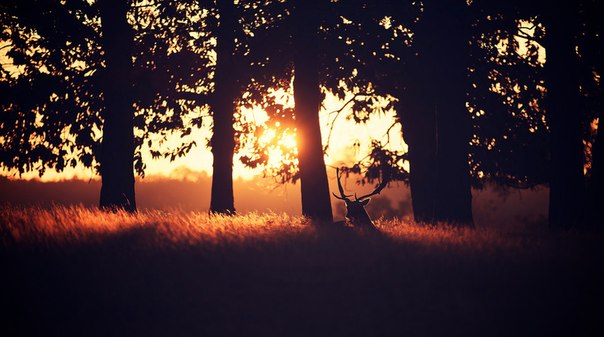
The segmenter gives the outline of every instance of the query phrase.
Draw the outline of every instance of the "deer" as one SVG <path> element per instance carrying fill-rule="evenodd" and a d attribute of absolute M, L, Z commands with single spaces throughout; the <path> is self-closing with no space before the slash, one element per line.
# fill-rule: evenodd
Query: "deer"
<path fill-rule="evenodd" d="M 354 193 L 354 200 L 351 199 L 352 195 L 346 195 L 341 183 L 339 169 L 336 167 L 336 175 L 340 196 L 339 196 L 332 192 L 332 193 L 337 199 L 345 201 L 346 207 L 346 214 L 345 216 L 349 223 L 354 227 L 362 230 L 379 231 L 369 216 L 364 207 L 370 202 L 370 197 L 379 194 L 385 188 L 388 183 L 388 179 L 383 179 L 375 189 L 369 194 L 358 197 Z"/>

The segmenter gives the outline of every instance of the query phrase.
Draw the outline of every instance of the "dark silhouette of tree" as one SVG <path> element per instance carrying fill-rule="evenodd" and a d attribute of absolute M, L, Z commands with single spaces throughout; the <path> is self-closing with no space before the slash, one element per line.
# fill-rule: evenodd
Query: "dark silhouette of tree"
<path fill-rule="evenodd" d="M 318 33 L 320 22 L 318 18 L 316 4 L 302 0 L 296 0 L 293 15 L 293 23 L 297 28 L 293 33 L 294 65 L 294 80 L 295 114 L 298 136 L 298 144 L 302 205 L 302 213 L 310 218 L 332 222 L 332 212 L 321 138 L 319 119 L 319 111 L 322 100 L 319 77 L 319 66 Z"/>
<path fill-rule="evenodd" d="M 461 224 L 472 224 L 470 183 L 468 160 L 468 144 L 470 137 L 470 122 L 466 108 L 466 91 L 469 85 L 466 70 L 469 64 L 470 16 L 469 6 L 463 2 L 448 1 L 444 2 L 431 1 L 420 3 L 365 2 L 361 5 L 369 11 L 360 11 L 352 20 L 360 25 L 367 33 L 360 35 L 364 46 L 359 50 L 367 50 L 363 60 L 365 64 L 359 67 L 359 77 L 371 83 L 375 94 L 385 97 L 390 95 L 396 103 L 396 111 L 401 124 L 405 141 L 409 146 L 409 152 L 403 159 L 408 159 L 410 167 L 409 175 L 399 170 L 399 177 L 409 179 L 414 215 L 418 222 L 433 222 L 444 221 Z"/>
<path fill-rule="evenodd" d="M 486 183 L 517 188 L 529 188 L 549 182 L 549 167 L 548 126 L 546 121 L 544 65 L 540 57 L 541 48 L 537 40 L 544 34 L 544 27 L 535 17 L 523 16 L 515 10 L 502 10 L 497 4 L 494 9 L 492 3 L 478 2 L 471 43 L 470 87 L 468 99 L 473 128 L 470 153 L 470 163 L 474 186 L 481 187 Z"/>
<path fill-rule="evenodd" d="M 600 77 L 604 70 L 604 43 L 602 21 L 604 17 L 604 9 L 598 1 L 592 0 L 585 0 L 580 2 L 581 12 L 582 31 L 580 35 L 579 48 L 581 52 L 581 61 L 584 66 L 583 73 L 582 90 L 586 104 L 587 119 L 584 124 L 585 136 L 584 141 L 587 145 L 586 158 L 587 165 L 586 176 L 587 180 L 586 223 L 594 227 L 600 227 L 604 220 L 602 216 L 602 210 L 604 206 L 604 198 L 602 194 L 604 190 L 602 174 L 603 146 L 603 138 L 601 130 L 602 108 L 602 86 Z M 592 124 L 597 118 L 598 122 L 597 128 Z"/>
<path fill-rule="evenodd" d="M 102 42 L 106 64 L 102 87 L 105 107 L 103 115 L 103 135 L 100 153 L 100 170 L 102 181 L 100 197 L 100 207 L 110 209 L 117 208 L 129 211 L 136 211 L 133 163 L 135 150 L 133 124 L 134 115 L 133 100 L 133 80 L 132 47 L 134 40 L 131 26 L 127 22 L 128 3 L 120 0 L 98 0 L 101 23 Z"/>
<path fill-rule="evenodd" d="M 595 91 L 593 70 L 598 68 L 598 61 L 592 46 L 590 51 L 588 35 L 597 36 L 597 25 L 592 24 L 598 8 L 591 1 L 565 2 L 555 6 L 545 2 L 523 3 L 511 1 L 504 4 L 499 3 L 484 7 L 490 13 L 491 22 L 486 24 L 508 41 L 508 48 L 512 49 L 497 60 L 497 75 L 505 89 L 505 82 L 515 85 L 517 90 L 507 84 L 507 90 L 498 90 L 498 94 L 507 92 L 504 97 L 512 103 L 510 111 L 515 111 L 520 118 L 509 118 L 486 121 L 479 132 L 500 135 L 491 137 L 495 154 L 490 162 L 497 165 L 491 168 L 483 164 L 488 161 L 477 162 L 485 174 L 495 178 L 496 182 L 518 187 L 530 187 L 537 184 L 550 183 L 550 224 L 552 228 L 566 228 L 584 223 L 583 215 L 585 208 L 585 186 L 584 169 L 594 164 L 590 157 L 597 149 L 590 125 L 596 115 L 585 110 Z M 527 51 L 523 56 L 526 66 L 522 66 L 522 59 L 510 60 L 513 50 L 518 50 L 518 41 L 509 39 L 515 36 L 526 40 Z M 544 46 L 548 57 L 543 65 L 537 63 L 537 45 Z M 526 159 L 520 161 L 511 151 L 514 144 L 522 146 L 514 151 L 524 154 Z M 518 29 L 520 18 L 530 25 Z M 517 81 L 524 76 L 525 82 Z M 481 99 L 488 95 L 478 95 Z M 480 158 L 485 154 L 478 152 Z"/>
<path fill-rule="evenodd" d="M 70 11 L 79 11 L 82 16 L 95 15 L 94 9 L 86 4 L 73 4 L 69 7 L 59 5 L 58 1 L 5 1 L 0 6 L 0 18 L 2 22 L 1 40 L 10 64 L 1 64 L 0 103 L 3 113 L 0 125 L 3 140 L 1 144 L 1 166 L 10 169 L 16 169 L 20 174 L 30 171 L 38 171 L 41 176 L 49 168 L 61 171 L 68 166 L 74 167 L 78 162 L 87 167 L 92 167 L 98 154 L 98 137 L 93 130 L 103 127 L 99 112 L 102 106 L 98 98 L 101 93 L 91 72 L 101 67 L 100 42 L 89 37 L 96 35 L 93 27 L 86 25 L 72 15 Z M 70 53 L 64 52 L 69 47 Z"/>
<path fill-rule="evenodd" d="M 602 211 L 602 207 L 604 207 L 604 195 L 603 197 L 604 186 L 602 174 L 602 162 L 604 154 L 603 146 L 604 140 L 600 129 L 598 127 L 596 139 L 592 148 L 591 176 L 589 181 L 588 190 L 588 205 L 589 207 L 588 212 L 590 225 L 595 226 L 601 226 L 603 220 Z"/>
<path fill-rule="evenodd" d="M 321 24 L 325 24 L 326 10 L 329 10 L 329 4 L 323 1 L 313 2 L 292 0 L 287 2 L 268 2 L 263 11 L 264 19 L 270 23 L 251 40 L 250 52 L 255 66 L 248 69 L 251 76 L 248 83 L 248 97 L 244 100 L 246 104 L 258 104 L 264 108 L 272 119 L 270 126 L 280 125 L 284 129 L 295 129 L 297 134 L 298 160 L 298 170 L 288 165 L 277 172 L 283 182 L 290 180 L 295 181 L 300 179 L 302 200 L 302 214 L 320 222 L 332 222 L 332 214 L 319 121 L 319 110 L 324 97 L 320 87 L 325 81 L 328 72 L 325 61 L 327 52 L 321 34 Z M 257 138 L 241 140 L 252 144 L 253 153 L 242 158 L 243 163 L 252 167 L 268 164 L 268 156 L 265 149 L 257 142 Z M 271 89 L 281 89 L 294 94 L 295 108 L 291 109 L 278 102 L 271 93 Z M 261 134 L 262 129 L 248 125 L 242 127 L 250 130 L 249 136 Z"/>
<path fill-rule="evenodd" d="M 232 0 L 217 0 L 217 14 L 220 20 L 216 33 L 217 45 L 216 50 L 217 58 L 215 72 L 215 89 L 211 104 L 214 119 L 212 140 L 210 144 L 214 158 L 212 180 L 210 212 L 225 213 L 234 213 L 233 176 L 233 156 L 235 149 L 234 115 L 236 107 L 234 102 L 240 95 L 237 78 L 238 74 L 237 63 L 234 57 L 235 51 L 235 31 L 237 22 L 236 9 Z"/>
<path fill-rule="evenodd" d="M 421 83 L 419 87 L 421 91 L 412 93 L 420 103 L 418 109 L 427 122 L 423 120 L 427 133 L 436 138 L 434 151 L 429 146 L 419 151 L 433 153 L 435 160 L 431 168 L 433 172 L 429 182 L 420 188 L 424 194 L 430 194 L 426 189 L 433 188 L 433 220 L 472 225 L 472 216 L 470 182 L 468 159 L 468 145 L 470 138 L 470 122 L 466 106 L 466 93 L 469 84 L 467 80 L 467 70 L 469 58 L 468 42 L 470 35 L 470 15 L 468 6 L 464 2 L 452 1 L 432 1 L 425 3 L 424 12 L 415 30 L 418 56 L 416 61 L 421 72 L 415 75 L 415 79 Z M 420 146 L 430 145 L 431 141 L 424 137 L 422 145 L 409 141 Z M 412 128 L 414 124 L 410 121 L 405 128 Z M 418 159 L 423 156 L 430 160 L 429 155 L 421 154 Z M 419 183 L 415 188 L 414 194 L 418 192 Z M 428 126 L 434 117 L 433 127 Z M 430 170 L 427 164 L 422 170 Z M 415 156 L 411 155 L 411 164 Z"/>
<path fill-rule="evenodd" d="M 75 167 L 79 164 L 100 171 L 103 180 L 100 207 L 136 210 L 133 169 L 142 176 L 145 167 L 141 154 L 143 141 L 148 144 L 153 155 L 169 155 L 172 159 L 187 152 L 193 144 L 187 143 L 174 149 L 154 150 L 150 135 L 180 130 L 183 134 L 190 133 L 190 126 L 184 127 L 183 122 L 186 114 L 182 112 L 187 107 L 194 90 L 183 90 L 200 84 L 191 68 L 201 68 L 188 50 L 182 48 L 190 39 L 175 40 L 168 37 L 182 36 L 182 26 L 175 25 L 169 6 L 159 7 L 163 19 L 139 12 L 139 9 L 151 9 L 150 5 L 132 6 L 127 2 L 100 2 L 93 4 L 83 1 L 32 1 L 4 1 L 1 8 L 3 27 L 1 39 L 7 43 L 7 55 L 13 63 L 2 66 L 2 107 L 5 113 L 1 127 L 6 141 L 2 143 L 2 166 L 19 172 L 38 171 L 41 176 L 48 167 L 61 172 L 66 166 Z M 192 125 L 201 124 L 201 118 L 192 118 Z M 133 136 L 133 125 L 138 131 L 138 137 Z M 127 21 L 134 19 L 135 28 Z"/>
<path fill-rule="evenodd" d="M 270 28 L 264 31 L 273 43 L 265 57 L 268 61 L 265 73 L 255 75 L 251 91 L 255 92 L 267 85 L 281 88 L 286 92 L 293 92 L 295 103 L 295 112 L 277 102 L 269 96 L 259 100 L 274 121 L 270 125 L 285 125 L 285 129 L 295 126 L 298 139 L 299 172 L 289 165 L 279 172 L 283 181 L 301 179 L 301 184 L 303 213 L 312 218 L 328 222 L 332 221 L 332 214 L 326 175 L 318 114 L 327 90 L 343 99 L 348 89 L 365 90 L 368 83 L 365 79 L 356 78 L 357 68 L 362 67 L 366 62 L 363 55 L 356 54 L 354 45 L 361 41 L 371 41 L 358 38 L 357 34 L 365 34 L 359 26 L 352 23 L 349 18 L 358 14 L 360 2 L 328 1 L 309 2 L 305 1 L 290 1 L 268 8 L 276 19 Z M 243 157 L 244 163 L 250 166 L 264 165 L 268 159 L 262 148 L 258 149 L 256 144 L 257 151 L 250 156 Z M 264 48 L 256 48 L 256 53 Z M 370 54 L 366 48 L 363 53 Z M 293 91 L 291 80 L 293 76 Z"/>
<path fill-rule="evenodd" d="M 438 6 L 426 20 L 417 22 L 419 9 L 417 5 L 405 3 L 351 1 L 347 2 L 314 3 L 315 18 L 306 18 L 305 25 L 295 20 L 298 7 L 292 9 L 294 27 L 286 27 L 298 33 L 308 31 L 316 19 L 319 24 L 317 43 L 305 43 L 303 62 L 311 62 L 309 71 L 303 73 L 305 81 L 312 81 L 314 62 L 319 64 L 319 85 L 343 99 L 347 91 L 358 91 L 357 99 L 352 102 L 352 118 L 362 124 L 377 107 L 374 97 L 391 95 L 386 109 L 392 109 L 397 98 L 400 103 L 397 107 L 404 129 L 404 136 L 411 149 L 408 156 L 388 152 L 375 146 L 372 156 L 392 164 L 409 159 L 411 163 L 411 181 L 414 198 L 414 210 L 417 218 L 426 221 L 443 220 L 471 224 L 471 200 L 467 161 L 467 145 L 469 137 L 469 120 L 465 111 L 465 76 L 469 22 L 461 17 L 464 26 L 455 31 L 459 38 L 451 38 L 440 24 L 441 18 L 455 27 L 460 27 L 460 16 L 450 16 L 446 5 Z M 384 163 L 366 166 L 368 178 L 376 178 L 388 164 Z M 441 108 L 442 130 L 437 130 L 435 103 Z M 317 105 L 314 100 L 321 93 L 315 89 L 305 101 Z M 412 34 L 421 43 L 413 51 L 409 46 Z M 400 171 L 393 175 L 405 180 L 406 172 Z M 442 57 L 451 50 L 455 55 L 449 60 Z M 458 14 L 467 16 L 465 4 Z M 361 166 L 355 165 L 350 171 L 357 172 Z M 437 175 L 436 166 L 442 167 L 442 172 Z M 442 151 L 438 153 L 437 140 Z M 436 48 L 439 41 L 443 49 Z M 434 90 L 435 82 L 440 90 Z M 413 57 L 414 51 L 421 55 Z M 298 69 L 298 58 L 294 57 Z"/>
<path fill-rule="evenodd" d="M 544 43 L 547 53 L 547 60 L 545 65 L 548 94 L 548 112 L 551 142 L 551 167 L 550 190 L 549 223 L 552 228 L 567 228 L 581 223 L 585 200 L 584 195 L 585 182 L 583 172 L 584 162 L 582 138 L 582 122 L 584 113 L 581 102 L 580 85 L 576 48 L 577 42 L 576 38 L 579 28 L 578 12 L 577 3 L 569 1 L 560 2 L 557 6 L 547 6 L 543 3 L 543 21 L 547 30 Z M 564 16 L 564 20 L 559 19 Z"/>
<path fill-rule="evenodd" d="M 249 1 L 237 3 L 233 1 L 191 1 L 167 1 L 161 3 L 162 15 L 159 20 L 170 18 L 175 21 L 168 24 L 167 28 L 180 27 L 173 32 L 172 39 L 180 41 L 181 59 L 172 60 L 168 57 L 164 63 L 168 66 L 175 63 L 181 66 L 177 69 L 169 69 L 170 78 L 177 79 L 176 87 L 187 87 L 189 91 L 166 92 L 167 99 L 181 104 L 189 102 L 192 106 L 183 106 L 181 110 L 193 107 L 207 109 L 213 118 L 212 138 L 209 143 L 214 158 L 213 167 L 210 213 L 235 214 L 233 187 L 233 155 L 242 146 L 239 140 L 246 131 L 241 128 L 241 116 L 238 112 L 242 107 L 266 102 L 265 97 L 274 84 L 271 78 L 259 84 L 253 79 L 260 77 L 267 66 L 267 49 L 272 48 L 267 32 L 279 11 L 280 3 L 269 1 Z M 184 128 L 183 134 L 190 134 L 190 127 L 182 125 L 181 118 L 162 127 L 162 129 Z M 190 144 L 184 144 L 180 153 L 185 154 L 190 148 Z M 193 118 L 193 125 L 201 126 L 201 117 Z M 199 37 L 192 39 L 182 38 L 194 34 Z M 154 73 L 155 69 L 145 69 L 145 73 Z M 172 159 L 175 152 L 164 153 Z M 191 71 L 196 75 L 192 77 L 198 81 L 191 82 Z M 161 38 L 156 36 L 151 40 L 156 41 Z M 197 47 L 190 49 L 191 43 Z M 167 88 L 175 88 L 173 83 Z M 159 102 L 165 102 L 165 96 Z M 159 108 L 156 102 L 154 110 Z M 198 20 L 190 19 L 197 16 Z"/>

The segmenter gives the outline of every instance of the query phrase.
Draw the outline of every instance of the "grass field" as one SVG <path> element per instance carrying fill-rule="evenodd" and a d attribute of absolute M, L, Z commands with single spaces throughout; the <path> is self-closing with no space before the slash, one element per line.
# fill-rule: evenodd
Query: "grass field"
<path fill-rule="evenodd" d="M 254 214 L 226 217 L 178 211 L 164 212 L 142 212 L 138 214 L 107 213 L 81 207 L 59 207 L 49 210 L 0 206 L 0 296 L 2 308 L 0 336 L 603 336 L 604 300 L 604 236 L 600 233 L 578 231 L 551 233 L 544 229 L 456 229 L 444 225 L 434 228 L 395 221 L 378 221 L 382 234 L 376 235 L 309 225 L 304 219 L 280 214 Z"/>

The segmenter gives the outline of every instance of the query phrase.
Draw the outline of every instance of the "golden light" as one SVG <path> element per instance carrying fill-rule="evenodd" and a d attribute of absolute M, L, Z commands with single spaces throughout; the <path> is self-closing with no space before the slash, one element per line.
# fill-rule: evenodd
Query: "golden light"
<path fill-rule="evenodd" d="M 286 132 L 287 133 L 284 133 L 279 142 L 279 144 L 287 148 L 291 149 L 295 149 L 297 146 L 296 141 L 296 137 L 294 132 L 290 133 Z"/>
<path fill-rule="evenodd" d="M 266 148 L 265 154 L 268 158 L 266 171 L 271 172 L 275 172 L 284 167 L 293 165 L 297 167 L 297 147 L 295 131 L 288 128 L 284 129 L 280 129 L 280 123 L 276 122 L 275 128 L 267 128 L 259 139 L 259 143 L 261 147 Z"/>

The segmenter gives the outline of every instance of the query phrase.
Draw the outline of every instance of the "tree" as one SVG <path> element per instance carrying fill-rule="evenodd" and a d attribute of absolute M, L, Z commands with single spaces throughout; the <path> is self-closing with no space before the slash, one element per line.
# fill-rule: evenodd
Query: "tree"
<path fill-rule="evenodd" d="M 96 167 L 98 162 L 100 137 L 96 131 L 102 128 L 101 110 L 105 109 L 100 99 L 102 95 L 100 75 L 103 61 L 101 44 L 93 18 L 98 16 L 97 8 L 85 2 L 70 2 L 64 5 L 56 1 L 32 1 L 4 1 L 0 8 L 3 29 L 1 39 L 5 43 L 7 63 L 2 65 L 1 102 L 3 118 L 0 124 L 3 137 L 0 155 L 2 167 L 17 170 L 20 174 L 30 171 L 38 171 L 42 176 L 47 168 L 61 171 L 68 166 L 74 167 L 79 163 L 86 167 Z"/>
<path fill-rule="evenodd" d="M 544 33 L 544 27 L 535 16 L 520 13 L 514 8 L 499 8 L 506 5 L 478 2 L 471 43 L 470 87 L 468 101 L 473 126 L 470 153 L 470 164 L 474 186 L 481 188 L 488 183 L 504 187 L 521 188 L 529 188 L 549 183 L 549 152 L 548 139 L 549 133 L 546 115 L 543 49 L 539 42 Z"/>
<path fill-rule="evenodd" d="M 253 81 L 267 67 L 266 49 L 271 47 L 271 41 L 267 41 L 266 31 L 271 27 L 280 6 L 280 2 L 262 1 L 238 2 L 221 0 L 215 1 L 189 0 L 191 1 L 163 1 L 156 6 L 161 10 L 159 16 L 149 21 L 154 22 L 169 20 L 162 32 L 166 30 L 170 33 L 171 40 L 178 41 L 180 58 L 173 60 L 169 57 L 159 64 L 167 68 L 167 72 L 174 83 L 169 82 L 167 88 L 186 88 L 187 91 L 168 91 L 165 96 L 152 102 L 153 110 L 161 109 L 157 102 L 177 102 L 181 105 L 189 103 L 198 108 L 208 109 L 213 118 L 212 138 L 208 144 L 213 154 L 213 168 L 210 213 L 235 214 L 233 187 L 233 155 L 241 145 L 238 141 L 246 131 L 237 128 L 241 123 L 238 112 L 242 106 L 248 106 L 265 101 L 264 97 L 273 84 L 270 79 L 259 85 Z M 164 125 L 160 130 L 184 128 L 183 135 L 190 134 L 190 127 L 182 125 L 182 118 Z M 155 74 L 158 62 L 151 59 L 152 69 L 145 68 L 146 73 Z M 178 153 L 185 154 L 194 142 L 184 145 Z M 201 126 L 201 118 L 196 117 L 192 119 L 194 126 Z M 155 44 L 166 36 L 155 36 L 150 39 Z M 174 151 L 163 154 L 173 159 Z M 170 110 L 158 117 L 170 116 Z M 179 64 L 178 69 L 172 69 L 171 64 Z M 179 111 L 192 108 L 185 105 Z M 171 110 L 176 111 L 177 105 Z M 192 39 L 187 36 L 197 36 Z"/>
<path fill-rule="evenodd" d="M 419 94 L 419 99 L 429 103 L 423 106 L 423 114 L 429 114 L 433 111 L 435 118 L 436 136 L 434 188 L 434 220 L 472 225 L 472 215 L 470 181 L 468 159 L 470 132 L 470 121 L 466 107 L 466 94 L 468 86 L 467 71 L 469 57 L 468 42 L 470 34 L 470 15 L 468 6 L 464 2 L 452 1 L 433 1 L 426 3 L 423 17 L 417 27 L 417 44 L 419 62 L 423 63 L 423 77 L 420 81 L 430 80 L 434 88 L 429 88 L 425 83 L 422 88 L 427 90 Z"/>
<path fill-rule="evenodd" d="M 351 42 L 356 43 L 355 33 L 360 33 L 359 27 L 352 24 L 348 19 L 349 15 L 358 15 L 355 11 L 361 9 L 348 2 L 338 1 L 332 2 L 322 1 L 310 3 L 306 1 L 291 1 L 282 3 L 278 2 L 266 9 L 272 18 L 272 25 L 263 32 L 261 41 L 273 41 L 269 48 L 252 48 L 253 54 L 263 50 L 269 52 L 262 58 L 267 60 L 264 74 L 254 74 L 250 91 L 256 93 L 269 86 L 276 87 L 287 93 L 293 92 L 295 103 L 295 112 L 277 101 L 269 94 L 258 100 L 275 121 L 270 125 L 284 125 L 284 131 L 295 126 L 298 142 L 299 171 L 290 165 L 276 172 L 282 176 L 282 181 L 301 179 L 302 206 L 303 214 L 320 221 L 331 222 L 332 216 L 318 114 L 325 92 L 329 91 L 341 97 L 345 95 L 347 88 L 363 87 L 366 83 L 361 79 L 355 78 L 356 68 L 365 62 L 359 54 L 355 55 Z M 265 164 L 268 159 L 264 149 L 256 143 L 252 154 L 242 158 L 247 165 L 254 166 Z M 255 38 L 254 46 L 263 46 Z"/>
<path fill-rule="evenodd" d="M 405 141 L 409 146 L 408 158 L 410 167 L 409 177 L 414 215 L 417 222 L 436 222 L 441 221 L 472 225 L 470 182 L 468 162 L 468 148 L 470 125 L 466 105 L 467 73 L 469 51 L 466 46 L 470 38 L 470 9 L 465 3 L 452 1 L 442 2 L 432 1 L 419 4 L 402 2 L 391 4 L 387 2 L 367 3 L 363 5 L 371 9 L 369 16 L 354 18 L 372 34 L 362 41 L 373 46 L 367 61 L 368 65 L 360 69 L 361 77 L 369 77 L 376 94 L 395 97 L 396 108 Z"/>
<path fill-rule="evenodd" d="M 231 214 L 235 212 L 233 189 L 233 156 L 235 149 L 234 112 L 236 108 L 235 101 L 241 94 L 238 85 L 239 72 L 235 58 L 235 32 L 237 21 L 236 8 L 232 0 L 217 0 L 217 12 L 220 22 L 216 32 L 217 44 L 216 50 L 217 58 L 215 72 L 215 89 L 211 104 L 214 118 L 213 133 L 210 145 L 214 156 L 211 197 L 210 212 Z"/>
<path fill-rule="evenodd" d="M 604 198 L 602 194 L 604 190 L 604 180 L 602 176 L 602 163 L 604 154 L 601 122 L 602 118 L 602 86 L 600 77 L 604 70 L 603 59 L 604 43 L 602 21 L 604 17 L 604 10 L 597 0 L 585 0 L 580 2 L 580 18 L 583 23 L 578 45 L 581 55 L 583 80 L 581 85 L 584 98 L 587 118 L 584 124 L 584 142 L 587 146 L 586 157 L 587 201 L 586 223 L 593 227 L 600 227 L 604 220 L 602 213 Z"/>
<path fill-rule="evenodd" d="M 295 2 L 293 17 L 294 25 L 299 28 L 293 33 L 294 63 L 294 82 L 295 112 L 298 137 L 298 145 L 300 172 L 302 205 L 302 213 L 311 218 L 328 222 L 332 222 L 332 213 L 320 131 L 319 116 L 319 110 L 322 99 L 320 88 L 318 54 L 318 33 L 320 22 L 316 13 L 315 4 L 307 1 L 299 0 Z"/>
<path fill-rule="evenodd" d="M 578 9 L 575 2 L 565 1 L 556 6 L 543 6 L 543 20 L 547 30 L 544 43 L 547 53 L 546 70 L 548 93 L 548 112 L 551 135 L 551 170 L 549 216 L 549 223 L 552 228 L 568 228 L 581 223 L 584 204 L 584 189 L 582 127 L 583 112 L 581 106 L 581 96 L 579 90 L 578 61 L 575 49 L 578 26 Z M 560 17 L 566 17 L 565 22 L 560 21 Z"/>
<path fill-rule="evenodd" d="M 159 155 L 150 136 L 180 130 L 185 134 L 190 132 L 190 126 L 184 127 L 183 120 L 188 117 L 184 111 L 195 91 L 190 89 L 200 82 L 191 69 L 200 69 L 199 65 L 184 46 L 188 46 L 191 39 L 175 39 L 166 37 L 183 36 L 181 27 L 176 25 L 168 2 L 162 2 L 157 11 L 164 18 L 151 15 L 153 4 L 132 5 L 127 2 L 114 2 L 102 1 L 92 4 L 85 1 L 4 1 L 0 10 L 3 26 L 1 40 L 6 41 L 7 55 L 12 62 L 2 66 L 1 89 L 3 93 L 0 103 L 6 116 L 0 125 L 4 139 L 0 152 L 1 166 L 20 172 L 38 171 L 42 176 L 47 168 L 62 171 L 66 166 L 75 167 L 80 165 L 100 172 L 103 180 L 100 207 L 135 210 L 133 168 L 141 176 L 145 172 L 141 154 L 143 141 L 147 142 L 153 155 Z M 193 144 L 186 143 L 176 148 L 161 151 L 173 158 L 186 152 Z M 201 124 L 201 118 L 192 118 L 192 124 Z M 138 137 L 133 136 L 133 126 L 137 129 Z"/>
<path fill-rule="evenodd" d="M 133 166 L 135 147 L 133 125 L 134 116 L 133 97 L 133 80 L 132 47 L 134 40 L 131 26 L 127 22 L 128 3 L 120 0 L 98 0 L 101 23 L 102 38 L 106 67 L 106 72 L 102 86 L 105 107 L 103 115 L 103 134 L 100 158 L 100 171 L 102 179 L 102 184 L 100 196 L 100 208 L 112 209 L 117 208 L 129 211 L 136 211 L 134 171 Z"/>

